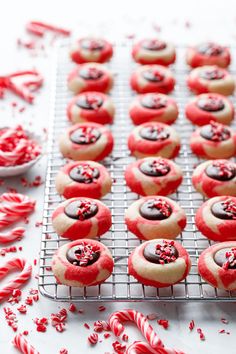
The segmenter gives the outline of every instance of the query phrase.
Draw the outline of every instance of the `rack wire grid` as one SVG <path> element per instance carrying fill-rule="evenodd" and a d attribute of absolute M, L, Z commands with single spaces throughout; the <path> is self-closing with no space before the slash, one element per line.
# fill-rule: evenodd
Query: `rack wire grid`
<path fill-rule="evenodd" d="M 184 175 L 183 181 L 176 193 L 169 197 L 178 202 L 185 211 L 187 216 L 187 227 L 177 239 L 187 250 L 191 256 L 192 266 L 190 273 L 186 279 L 180 283 L 166 288 L 158 289 L 140 284 L 133 277 L 128 274 L 127 263 L 130 252 L 142 242 L 128 231 L 124 221 L 124 213 L 127 207 L 136 200 L 139 196 L 129 190 L 124 179 L 124 173 L 126 166 L 135 160 L 130 156 L 127 146 L 127 138 L 133 127 L 128 114 L 128 106 L 136 94 L 130 89 L 129 78 L 136 65 L 132 60 L 130 55 L 132 42 L 128 41 L 115 46 L 115 54 L 111 62 L 107 65 L 113 72 L 115 76 L 115 85 L 111 93 L 116 109 L 115 121 L 111 128 L 115 141 L 115 145 L 112 156 L 102 161 L 109 170 L 114 181 L 111 193 L 101 200 L 110 208 L 112 215 L 112 228 L 100 240 L 109 248 L 114 258 L 114 270 L 110 278 L 104 283 L 98 286 L 83 288 L 70 287 L 57 284 L 50 268 L 52 256 L 59 247 L 69 241 L 61 238 L 52 230 L 51 215 L 56 206 L 64 199 L 57 194 L 55 187 L 55 177 L 59 169 L 66 163 L 58 149 L 58 138 L 69 125 L 66 115 L 66 106 L 72 96 L 68 91 L 66 82 L 68 74 L 74 65 L 70 61 L 68 57 L 69 43 L 65 42 L 60 44 L 57 49 L 53 82 L 52 108 L 53 108 L 51 125 L 49 135 L 49 154 L 46 180 L 42 238 L 40 255 L 39 290 L 45 297 L 58 301 L 90 302 L 99 301 L 164 301 L 168 302 L 185 301 L 220 301 L 225 302 L 236 301 L 236 292 L 228 292 L 216 289 L 207 284 L 198 274 L 197 263 L 199 256 L 204 249 L 210 246 L 211 242 L 204 237 L 196 228 L 194 220 L 196 211 L 203 202 L 203 197 L 194 190 L 191 181 L 191 177 L 194 167 L 201 162 L 197 157 L 193 155 L 189 147 L 189 139 L 194 127 L 185 119 L 184 108 L 191 95 L 186 86 L 185 79 L 189 71 L 185 63 L 186 46 L 178 46 L 177 51 L 177 61 L 172 67 L 177 83 L 174 92 L 170 95 L 175 98 L 179 107 L 179 116 L 174 126 L 181 138 L 181 147 L 180 154 L 174 161 L 182 168 Z M 235 98 L 231 99 L 235 102 Z"/>

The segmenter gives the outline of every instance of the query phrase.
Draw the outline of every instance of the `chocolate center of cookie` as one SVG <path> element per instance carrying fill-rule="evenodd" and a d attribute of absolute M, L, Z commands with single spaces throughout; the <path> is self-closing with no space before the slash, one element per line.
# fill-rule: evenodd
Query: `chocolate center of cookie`
<path fill-rule="evenodd" d="M 160 96 L 156 94 L 147 94 L 143 96 L 141 100 L 141 105 L 146 108 L 153 109 L 158 109 L 165 108 L 167 105 L 167 100 L 163 97 Z"/>
<path fill-rule="evenodd" d="M 92 67 L 86 68 L 87 67 L 83 68 L 79 71 L 79 76 L 86 80 L 96 80 L 102 77 L 104 73 L 103 72 L 103 71 L 98 69 L 94 67 L 93 69 Z"/>
<path fill-rule="evenodd" d="M 143 139 L 153 141 L 159 141 L 166 140 L 170 135 L 166 130 L 166 129 L 160 126 L 146 126 L 139 131 L 139 134 Z"/>
<path fill-rule="evenodd" d="M 73 201 L 66 205 L 64 211 L 67 216 L 71 218 L 76 219 L 83 221 L 83 220 L 88 219 L 96 215 L 98 211 L 98 206 L 96 202 L 92 202 L 85 200 L 75 200 L 77 201 Z"/>
<path fill-rule="evenodd" d="M 94 263 L 99 259 L 100 255 L 100 249 L 98 246 L 90 245 L 84 242 L 79 245 L 77 245 L 69 249 L 66 254 L 66 257 L 69 262 L 74 265 L 84 267 L 88 266 Z"/>
<path fill-rule="evenodd" d="M 98 179 L 100 175 L 100 173 L 98 169 L 90 166 L 88 164 L 86 165 L 79 165 L 75 167 L 70 170 L 69 175 L 74 181 L 81 183 L 89 184 L 93 182 L 95 180 L 93 179 Z"/>
<path fill-rule="evenodd" d="M 99 130 L 95 128 L 89 127 L 81 127 L 71 133 L 70 138 L 72 142 L 83 145 L 90 144 L 94 143 L 100 138 L 101 134 Z"/>
<path fill-rule="evenodd" d="M 144 71 L 143 72 L 142 74 L 145 79 L 152 82 L 160 82 L 164 80 L 165 76 L 165 75 L 158 70 L 156 69 L 148 69 Z"/>
<path fill-rule="evenodd" d="M 214 256 L 214 260 L 216 263 L 218 265 L 224 269 L 226 270 L 229 269 L 236 269 L 236 248 L 224 248 L 217 251 Z"/>
<path fill-rule="evenodd" d="M 224 162 L 214 162 L 206 167 L 205 172 L 206 173 L 208 177 L 221 181 L 228 181 L 234 178 L 236 174 L 236 170 L 233 164 Z"/>
<path fill-rule="evenodd" d="M 88 38 L 81 40 L 81 47 L 84 49 L 94 51 L 102 50 L 104 47 L 104 42 L 103 40 L 91 39 L 86 39 Z"/>
<path fill-rule="evenodd" d="M 153 39 L 149 40 L 147 39 L 142 42 L 142 47 L 145 49 L 153 51 L 157 51 L 162 50 L 166 48 L 166 43 L 157 39 Z"/>
<path fill-rule="evenodd" d="M 231 135 L 231 134 L 228 128 L 221 124 L 214 122 L 212 122 L 208 125 L 206 125 L 202 127 L 200 131 L 200 135 L 204 138 L 211 141 L 218 142 L 224 141 L 229 139 Z"/>
<path fill-rule="evenodd" d="M 152 242 L 148 243 L 143 252 L 145 259 L 152 263 L 159 264 L 166 264 L 174 262 L 178 257 L 179 255 L 177 250 L 174 245 L 174 241 L 165 241 L 161 243 L 157 240 L 156 242 Z"/>
<path fill-rule="evenodd" d="M 141 205 L 139 210 L 142 217 L 149 220 L 163 220 L 168 218 L 172 213 L 172 209 L 168 202 L 165 201 L 160 198 L 155 198 L 149 200 L 145 202 Z"/>
<path fill-rule="evenodd" d="M 200 77 L 207 80 L 216 80 L 223 79 L 225 75 L 223 71 L 219 68 L 214 68 L 216 69 L 210 69 L 204 70 L 200 72 Z"/>
<path fill-rule="evenodd" d="M 151 160 L 149 159 L 140 164 L 139 169 L 146 175 L 155 177 L 164 176 L 168 174 L 170 170 L 170 168 L 166 161 L 160 158 L 156 158 Z"/>
<path fill-rule="evenodd" d="M 215 97 L 210 97 L 210 96 L 208 97 L 199 99 L 197 102 L 197 106 L 201 109 L 205 111 L 211 112 L 215 112 L 223 110 L 225 106 L 223 100 L 219 98 Z"/>
<path fill-rule="evenodd" d="M 233 200 L 229 199 L 228 200 L 214 203 L 211 207 L 211 211 L 214 216 L 221 219 L 234 220 L 236 220 L 236 204 Z"/>
<path fill-rule="evenodd" d="M 99 96 L 95 94 L 92 94 L 86 93 L 84 94 L 79 96 L 76 102 L 76 105 L 83 109 L 91 110 L 95 110 L 99 109 L 102 105 L 103 103 L 103 99 Z"/>
<path fill-rule="evenodd" d="M 198 52 L 207 56 L 218 56 L 222 54 L 224 50 L 225 49 L 221 46 L 211 42 L 207 43 L 204 43 L 198 46 L 197 51 L 198 49 Z"/>

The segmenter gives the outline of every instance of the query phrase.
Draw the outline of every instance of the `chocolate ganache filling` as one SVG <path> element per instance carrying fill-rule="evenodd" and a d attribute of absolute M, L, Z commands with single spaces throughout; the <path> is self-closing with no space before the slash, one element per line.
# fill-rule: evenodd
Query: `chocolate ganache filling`
<path fill-rule="evenodd" d="M 166 43 L 157 39 L 147 39 L 142 42 L 142 47 L 145 49 L 152 51 L 157 51 L 162 50 L 166 48 Z"/>
<path fill-rule="evenodd" d="M 100 174 L 99 170 L 97 169 L 98 168 L 92 167 L 88 164 L 84 164 L 82 165 L 78 165 L 71 169 L 69 173 L 69 176 L 75 181 L 81 183 L 89 184 L 93 182 L 95 180 L 99 178 Z"/>
<path fill-rule="evenodd" d="M 210 56 L 218 56 L 222 54 L 224 50 L 225 49 L 221 46 L 217 44 L 212 42 L 207 42 L 209 43 L 204 43 L 199 45 L 197 48 L 198 52 L 205 55 Z"/>
<path fill-rule="evenodd" d="M 208 125 L 206 125 L 202 127 L 200 131 L 200 135 L 204 138 L 211 141 L 218 142 L 224 141 L 229 139 L 231 136 L 230 130 L 225 126 L 219 123 L 213 122 L 212 122 Z"/>
<path fill-rule="evenodd" d="M 80 95 L 77 100 L 76 103 L 77 106 L 83 109 L 91 110 L 95 110 L 99 109 L 102 105 L 103 103 L 103 99 L 99 96 L 95 94 L 86 93 L 81 95 Z"/>
<path fill-rule="evenodd" d="M 139 134 L 143 139 L 153 141 L 162 141 L 168 139 L 170 135 L 168 131 L 164 128 L 161 126 L 157 126 L 151 125 L 149 126 L 143 127 L 139 132 Z"/>
<path fill-rule="evenodd" d="M 214 216 L 221 219 L 230 220 L 236 220 L 236 204 L 234 200 L 230 199 L 227 200 L 214 203 L 211 207 L 211 211 Z"/>
<path fill-rule="evenodd" d="M 152 68 L 154 69 L 151 69 L 151 68 L 142 72 L 143 77 L 147 80 L 153 82 L 157 83 L 158 82 L 162 82 L 164 80 L 165 76 L 160 70 Z"/>
<path fill-rule="evenodd" d="M 100 248 L 97 246 L 88 244 L 84 242 L 71 248 L 67 250 L 66 256 L 67 260 L 72 264 L 76 266 L 86 267 L 94 263 L 99 259 L 100 255 Z"/>
<path fill-rule="evenodd" d="M 96 202 L 95 201 L 91 201 L 80 199 L 78 199 L 67 204 L 64 210 L 65 214 L 70 218 L 77 219 L 82 221 L 90 218 L 96 215 L 98 211 L 98 206 Z"/>
<path fill-rule="evenodd" d="M 100 138 L 101 134 L 99 130 L 95 128 L 91 127 L 81 127 L 72 132 L 70 136 L 71 141 L 77 144 L 84 145 L 90 144 L 94 143 Z"/>
<path fill-rule="evenodd" d="M 168 202 L 160 198 L 154 198 L 148 200 L 142 204 L 141 205 L 139 210 L 142 217 L 149 220 L 163 220 L 168 218 L 172 213 L 172 209 Z"/>
<path fill-rule="evenodd" d="M 215 263 L 219 266 L 226 270 L 229 269 L 236 269 L 236 248 L 224 248 L 217 251 L 214 256 Z"/>
<path fill-rule="evenodd" d="M 209 96 L 205 98 L 201 98 L 196 102 L 198 107 L 203 110 L 209 112 L 215 112 L 223 110 L 225 106 L 223 100 L 217 97 L 213 97 Z"/>
<path fill-rule="evenodd" d="M 162 264 L 162 265 L 174 262 L 178 257 L 179 255 L 177 250 L 175 246 L 174 245 L 174 241 L 165 241 L 161 242 L 157 240 L 155 242 L 151 242 L 147 244 L 147 245 L 144 249 L 143 254 L 146 260 L 147 260 L 152 263 L 158 264 Z"/>
<path fill-rule="evenodd" d="M 80 42 L 83 49 L 95 51 L 99 51 L 103 49 L 104 47 L 104 41 L 102 40 L 97 39 L 93 39 L 85 38 Z"/>
<path fill-rule="evenodd" d="M 103 71 L 95 67 L 84 67 L 80 69 L 79 74 L 83 79 L 88 80 L 96 80 L 102 77 L 104 73 L 103 72 Z"/>
<path fill-rule="evenodd" d="M 160 158 L 156 158 L 150 159 L 150 158 L 143 161 L 139 166 L 140 171 L 144 173 L 144 174 L 148 176 L 159 177 L 164 176 L 168 174 L 170 170 L 170 168 L 168 164 L 164 159 Z"/>
<path fill-rule="evenodd" d="M 209 177 L 216 180 L 223 181 L 228 181 L 232 179 L 236 176 L 236 170 L 233 164 L 229 162 L 226 162 L 216 161 L 206 167 L 205 172 L 207 175 Z"/>
<path fill-rule="evenodd" d="M 141 105 L 146 108 L 153 109 L 158 109 L 165 108 L 167 105 L 167 101 L 164 97 L 160 96 L 157 94 L 147 94 L 143 96 L 141 100 Z"/>
<path fill-rule="evenodd" d="M 202 70 L 200 73 L 200 77 L 207 80 L 218 80 L 223 79 L 225 75 L 224 71 L 219 68 L 214 68 L 210 69 Z"/>

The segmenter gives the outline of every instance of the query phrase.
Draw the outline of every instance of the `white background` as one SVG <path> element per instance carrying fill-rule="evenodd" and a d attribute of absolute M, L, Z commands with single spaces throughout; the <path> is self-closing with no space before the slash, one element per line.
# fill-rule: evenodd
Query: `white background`
<path fill-rule="evenodd" d="M 161 30 L 160 34 L 163 38 L 170 39 L 177 43 L 193 43 L 200 40 L 213 39 L 227 43 L 235 43 L 236 37 L 236 7 L 234 1 L 153 1 L 149 0 L 141 1 L 110 1 L 74 1 L 70 0 L 64 1 L 27 0 L 17 1 L 10 0 L 1 2 L 0 21 L 0 41 L 1 45 L 0 74 L 4 74 L 19 69 L 25 69 L 35 67 L 45 75 L 45 85 L 34 106 L 31 107 L 7 93 L 6 100 L 0 102 L 0 117 L 1 127 L 9 121 L 30 124 L 39 132 L 46 126 L 49 118 L 50 72 L 51 68 L 50 55 L 52 49 L 48 48 L 45 56 L 33 57 L 25 50 L 17 51 L 16 38 L 28 38 L 24 31 L 25 24 L 28 20 L 37 19 L 67 27 L 73 29 L 75 35 L 92 34 L 105 36 L 110 40 L 121 39 L 128 34 L 135 33 L 140 37 L 155 33 L 152 28 L 153 24 L 160 26 Z M 99 304 L 89 305 L 84 304 L 77 306 L 84 309 L 84 315 L 70 314 L 66 330 L 62 335 L 49 326 L 46 333 L 37 333 L 33 321 L 35 317 L 46 317 L 62 308 L 64 304 L 54 303 L 41 297 L 39 302 L 29 308 L 27 316 L 18 314 L 20 331 L 29 330 L 28 340 L 39 350 L 40 354 L 57 354 L 62 347 L 66 347 L 70 354 L 99 353 L 112 352 L 111 344 L 116 338 L 106 339 L 93 348 L 88 345 L 86 339 L 90 331 L 84 328 L 84 321 L 90 324 L 99 319 L 106 319 L 109 314 L 115 310 L 131 307 L 141 311 L 146 314 L 156 312 L 163 318 L 167 318 L 170 322 L 170 327 L 168 331 L 164 330 L 153 321 L 154 326 L 166 344 L 184 350 L 189 354 L 207 353 L 221 353 L 224 349 L 233 354 L 236 353 L 235 340 L 236 325 L 235 320 L 235 304 L 186 303 L 175 305 L 133 303 L 107 304 L 107 311 L 102 313 L 98 312 Z M 30 219 L 25 238 L 21 243 L 23 250 L 21 254 L 33 261 L 38 255 L 40 244 L 40 228 L 35 228 L 35 222 L 42 219 L 42 206 L 43 188 L 32 188 L 27 190 L 19 184 L 19 180 L 6 180 L 5 187 L 16 185 L 19 191 L 24 192 L 37 199 L 37 210 Z M 0 308 L 0 354 L 17 353 L 10 343 L 14 335 L 12 329 L 7 326 L 2 309 L 5 304 Z M 196 331 L 189 333 L 188 324 L 194 318 L 197 327 L 201 327 L 206 337 L 206 342 L 201 342 Z M 26 176 L 31 179 L 38 174 L 44 176 L 46 160 L 45 158 Z M 19 107 L 27 106 L 25 113 L 12 115 L 12 110 L 10 104 L 11 100 L 18 101 Z M 127 326 L 131 341 L 142 338 L 134 327 Z M 34 276 L 24 292 L 25 297 L 29 288 L 38 286 Z M 229 325 L 223 325 L 220 320 L 223 316 L 229 320 Z M 232 335 L 218 334 L 219 330 L 224 328 Z M 0 264 L 13 255 L 0 258 Z M 37 275 L 37 267 L 34 267 L 34 275 Z"/>

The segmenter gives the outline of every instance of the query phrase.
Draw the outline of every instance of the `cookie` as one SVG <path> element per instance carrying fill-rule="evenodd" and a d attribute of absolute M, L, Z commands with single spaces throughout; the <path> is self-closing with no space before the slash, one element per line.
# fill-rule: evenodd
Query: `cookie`
<path fill-rule="evenodd" d="M 223 124 L 230 125 L 234 118 L 234 109 L 233 105 L 229 99 L 222 95 L 214 93 L 201 94 L 191 99 L 189 103 L 186 105 L 185 112 L 186 117 L 195 125 L 202 126 L 210 123 L 210 121 L 214 121 Z"/>
<path fill-rule="evenodd" d="M 77 123 L 86 122 L 93 122 L 101 124 L 112 124 L 115 112 L 115 108 L 111 98 L 103 93 L 95 92 L 86 92 L 78 95 L 73 98 L 70 102 L 67 107 L 67 117 L 73 124 Z"/>
<path fill-rule="evenodd" d="M 102 125 L 94 123 L 79 123 L 71 127 L 60 137 L 59 142 L 59 147 L 62 154 L 65 158 L 67 158 L 78 161 L 79 160 L 92 160 L 97 161 L 102 160 L 112 152 L 113 146 L 113 138 L 111 133 L 109 129 Z"/>
<path fill-rule="evenodd" d="M 196 46 L 189 47 L 187 50 L 186 59 L 188 65 L 194 68 L 201 66 L 210 65 L 216 65 L 220 67 L 224 68 L 228 67 L 231 61 L 231 57 L 229 49 L 226 47 L 213 42 L 206 42 L 200 44 Z"/>
<path fill-rule="evenodd" d="M 94 91 L 102 92 L 104 93 L 109 92 L 113 85 L 113 77 L 110 71 L 106 67 L 101 64 L 95 63 L 84 63 L 86 64 L 81 64 L 74 68 L 71 72 L 68 77 L 68 86 L 69 90 L 76 94 L 81 92 Z"/>
<path fill-rule="evenodd" d="M 111 191 L 112 181 L 109 173 L 106 168 L 102 165 L 93 161 L 79 161 L 77 162 L 71 162 L 62 167 L 58 173 L 55 180 L 55 185 L 57 192 L 61 195 L 66 198 L 81 197 L 87 197 L 97 199 L 99 199 Z"/>
<path fill-rule="evenodd" d="M 167 66 L 175 62 L 176 56 L 175 48 L 173 44 L 157 39 L 144 39 L 133 45 L 132 51 L 132 56 L 134 60 L 138 63 L 143 64 L 157 64 Z"/>
<path fill-rule="evenodd" d="M 153 286 L 159 288 L 167 287 L 180 282 L 187 277 L 191 267 L 191 261 L 188 253 L 185 248 L 175 241 L 171 241 L 163 239 L 153 240 L 145 242 L 139 246 L 133 251 L 128 260 L 128 272 L 141 283 L 148 286 Z"/>
<path fill-rule="evenodd" d="M 63 284 L 68 286 L 79 287 L 94 286 L 103 283 L 111 275 L 114 266 L 114 262 L 111 254 L 107 247 L 98 241 L 87 239 L 81 239 L 83 240 L 78 240 L 65 244 L 58 249 L 54 255 L 52 261 L 52 271 L 58 284 Z"/>
<path fill-rule="evenodd" d="M 160 196 L 150 196 L 141 198 L 133 203 L 131 205 L 126 211 L 125 216 L 125 222 L 129 231 L 136 235 L 140 240 L 162 239 L 160 238 L 172 239 L 176 238 L 186 226 L 186 216 L 184 210 L 175 202 L 168 198 Z"/>
<path fill-rule="evenodd" d="M 135 125 L 139 125 L 147 122 L 154 121 L 161 122 L 166 124 L 170 124 L 174 123 L 178 116 L 178 108 L 176 103 L 174 99 L 170 97 L 163 94 L 153 93 L 149 93 L 140 95 L 135 98 L 131 104 L 129 109 L 129 113 L 130 117 Z"/>
<path fill-rule="evenodd" d="M 101 202 L 95 199 L 80 197 L 68 199 L 60 204 L 54 211 L 52 215 L 52 224 L 55 231 L 59 236 L 73 240 L 85 238 L 95 238 L 102 235 L 108 231 L 111 226 L 111 213 L 108 207 Z"/>
<path fill-rule="evenodd" d="M 174 193 L 181 183 L 183 178 L 182 170 L 179 166 L 172 161 L 164 158 L 158 157 L 148 157 L 134 162 L 128 166 L 125 172 L 125 179 L 128 186 L 132 191 L 140 195 L 145 195 L 143 196 L 152 195 L 166 195 Z"/>
<path fill-rule="evenodd" d="M 224 242 L 212 245 L 202 252 L 199 258 L 198 265 L 198 269 L 199 273 L 204 280 L 211 285 L 219 289 L 223 289 L 229 291 L 236 290 L 236 241 L 230 241 L 228 242 Z"/>
<path fill-rule="evenodd" d="M 75 42 L 70 51 L 70 56 L 72 60 L 76 63 L 80 64 L 83 63 L 92 62 L 103 63 L 109 61 L 113 54 L 113 49 L 111 43 L 107 41 L 104 39 L 98 38 L 86 37 L 80 39 Z"/>
<path fill-rule="evenodd" d="M 235 156 L 236 152 L 236 135 L 234 131 L 230 128 L 224 125 L 211 121 L 209 125 L 206 125 L 194 131 L 191 136 L 190 141 L 190 146 L 194 154 L 202 158 L 209 159 L 226 159 Z"/>
<path fill-rule="evenodd" d="M 170 92 L 174 89 L 175 84 L 175 80 L 171 71 L 167 68 L 163 66 L 159 65 L 145 65 L 137 68 L 135 72 L 131 75 L 130 82 L 131 88 L 138 93 L 149 93 L 153 92 L 158 93 L 162 93 L 166 94 Z"/>
<path fill-rule="evenodd" d="M 162 123 L 156 122 L 151 122 L 140 125 L 133 130 L 129 136 L 128 141 L 128 147 L 131 152 L 131 154 L 138 158 L 141 158 L 151 156 L 159 156 L 167 158 L 173 158 L 177 156 L 179 152 L 180 148 L 180 139 L 178 135 L 174 129 L 168 125 Z"/>
<path fill-rule="evenodd" d="M 235 81 L 232 75 L 225 69 L 213 65 L 211 66 L 204 66 L 193 69 L 190 73 L 187 79 L 187 84 L 189 88 L 192 92 L 196 94 L 207 93 L 218 93 L 223 95 L 228 96 L 233 94 L 235 89 Z"/>
<path fill-rule="evenodd" d="M 197 211 L 195 220 L 197 227 L 202 234 L 209 239 L 220 242 L 227 241 L 236 240 L 236 197 L 228 196 L 218 196 L 210 199 L 204 203 Z"/>
<path fill-rule="evenodd" d="M 236 165 L 234 162 L 226 160 L 209 160 L 197 166 L 194 171 L 192 177 L 192 182 L 195 189 L 204 196 L 209 198 L 217 196 L 227 195 L 236 197 Z"/>

